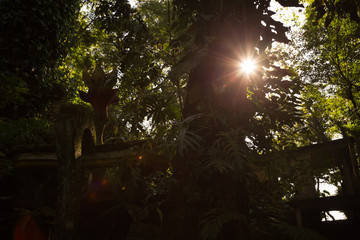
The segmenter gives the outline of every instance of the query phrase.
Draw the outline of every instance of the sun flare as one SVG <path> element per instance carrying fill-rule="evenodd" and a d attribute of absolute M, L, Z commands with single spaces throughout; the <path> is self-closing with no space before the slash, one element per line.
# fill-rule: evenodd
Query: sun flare
<path fill-rule="evenodd" d="M 256 64 L 255 60 L 251 59 L 247 59 L 243 60 L 240 64 L 240 68 L 241 72 L 248 74 L 252 74 L 256 69 Z"/>

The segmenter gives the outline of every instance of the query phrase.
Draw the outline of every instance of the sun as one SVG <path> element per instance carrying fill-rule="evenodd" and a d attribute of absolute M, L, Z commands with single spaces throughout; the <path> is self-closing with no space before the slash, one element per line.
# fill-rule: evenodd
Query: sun
<path fill-rule="evenodd" d="M 240 71 L 244 73 L 249 75 L 250 74 L 254 73 L 257 67 L 256 61 L 253 59 L 250 58 L 246 59 L 241 62 L 240 61 L 239 68 L 240 66 Z"/>

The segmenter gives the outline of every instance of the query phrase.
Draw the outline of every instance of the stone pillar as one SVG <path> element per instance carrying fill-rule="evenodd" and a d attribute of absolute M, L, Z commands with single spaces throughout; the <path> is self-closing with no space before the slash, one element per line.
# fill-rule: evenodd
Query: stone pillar
<path fill-rule="evenodd" d="M 76 131 L 74 121 L 74 116 L 66 114 L 65 115 L 59 116 L 54 125 L 54 129 L 56 138 L 56 147 L 58 162 L 58 192 L 57 215 L 54 239 L 57 240 L 73 240 L 78 239 L 78 234 L 77 229 L 81 197 L 81 185 L 82 179 L 81 158 L 75 155 L 75 146 L 80 143 L 75 143 L 76 135 Z"/>

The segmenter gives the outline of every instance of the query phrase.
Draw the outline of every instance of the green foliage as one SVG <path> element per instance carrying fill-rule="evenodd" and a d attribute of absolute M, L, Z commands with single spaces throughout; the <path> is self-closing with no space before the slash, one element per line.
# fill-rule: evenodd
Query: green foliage
<path fill-rule="evenodd" d="M 27 88 L 26 89 L 26 84 L 20 77 L 12 76 L 7 76 L 1 73 L 0 77 L 1 81 L 0 82 L 0 109 L 6 109 L 10 107 L 11 106 L 16 106 L 17 108 L 17 104 L 23 104 L 25 101 L 24 95 L 29 92 Z"/>
<path fill-rule="evenodd" d="M 304 84 L 304 88 L 301 91 L 304 97 L 304 103 L 302 107 L 306 118 L 306 124 L 309 128 L 312 135 L 312 141 L 320 142 L 328 140 L 337 134 L 342 134 L 345 130 L 347 134 L 355 136 L 356 131 L 354 127 L 359 124 L 359 115 L 357 112 L 359 101 L 358 89 L 359 56 L 358 46 L 359 42 L 359 25 L 345 16 L 340 16 L 332 12 L 338 10 L 330 9 L 326 14 L 331 17 L 331 21 L 325 18 L 314 18 L 318 10 L 311 7 L 307 7 L 307 21 L 302 30 L 298 33 L 293 35 L 295 47 L 291 49 L 292 53 L 293 64 L 299 73 L 300 78 Z M 316 21 L 315 26 L 312 21 Z M 343 4 L 340 0 L 338 3 Z M 330 0 L 329 4 L 333 4 Z"/>
<path fill-rule="evenodd" d="M 1 108 L 2 115 L 13 118 L 18 117 L 23 117 L 28 114 L 33 115 L 44 110 L 48 106 L 49 102 L 60 99 L 64 93 L 64 86 L 54 78 L 54 72 L 59 61 L 62 57 L 66 55 L 73 43 L 74 37 L 74 28 L 76 25 L 77 14 L 80 8 L 80 1 L 76 0 L 62 1 L 47 1 L 38 0 L 34 1 L 1 1 L 0 8 L 0 29 L 1 33 L 0 42 L 0 54 L 2 57 L 0 61 L 0 74 L 1 84 L 6 86 L 7 92 L 13 92 L 14 96 L 8 99 L 2 98 L 5 108 Z M 14 81 L 14 83 L 9 84 L 10 81 Z M 26 101 L 22 100 L 26 97 Z"/>
<path fill-rule="evenodd" d="M 168 69 L 174 56 L 168 47 L 170 30 L 167 15 L 171 10 L 166 2 L 148 1 L 139 3 L 137 10 L 131 9 L 127 1 L 96 1 L 88 6 L 93 10 L 95 14 L 88 14 L 87 18 L 89 22 L 88 30 L 96 37 L 96 41 L 92 44 L 93 51 L 89 53 L 91 59 L 95 59 L 108 69 L 117 69 L 119 80 L 117 86 L 119 90 L 119 100 L 118 105 L 113 107 L 110 113 L 111 121 L 106 131 L 106 135 L 116 133 L 126 133 L 128 139 L 138 139 L 170 127 L 169 122 L 180 119 L 179 106 L 182 100 L 180 84 L 175 85 L 167 79 Z M 125 138 L 124 134 L 120 137 Z"/>
<path fill-rule="evenodd" d="M 155 123 L 161 124 L 175 119 L 179 119 L 179 114 L 180 116 L 179 109 L 175 106 L 174 105 L 175 103 L 170 101 L 174 101 L 174 99 L 170 99 L 165 96 L 161 94 L 153 94 L 146 97 L 148 98 L 143 100 L 146 102 L 146 109 L 147 117 L 153 121 Z"/>
<path fill-rule="evenodd" d="M 1 23 L 0 28 L 2 31 L 2 36 L 0 44 L 1 55 L 6 57 L 2 58 L 1 64 L 8 72 L 13 74 L 13 71 L 21 72 L 25 71 L 27 73 L 41 71 L 44 66 L 52 67 L 59 57 L 66 54 L 67 46 L 70 42 L 73 24 L 76 19 L 80 4 L 79 0 L 59 1 L 48 1 L 39 0 L 35 1 L 1 1 Z"/>
<path fill-rule="evenodd" d="M 0 133 L 1 131 L 0 140 L 0 148 L 4 150 L 10 150 L 8 149 L 17 145 L 26 144 L 43 144 L 50 140 L 51 141 L 49 124 L 47 120 L 41 119 L 21 118 L 16 120 L 7 120 L 3 119 L 0 123 Z"/>
<path fill-rule="evenodd" d="M 331 1 L 312 0 L 310 6 L 313 10 L 309 18 L 316 24 L 317 21 L 321 19 L 325 20 L 325 25 L 328 26 L 332 21 L 338 17 L 344 18 L 348 18 L 360 25 L 360 17 L 359 15 L 360 5 L 357 1 L 345 0 L 329 0 Z"/>

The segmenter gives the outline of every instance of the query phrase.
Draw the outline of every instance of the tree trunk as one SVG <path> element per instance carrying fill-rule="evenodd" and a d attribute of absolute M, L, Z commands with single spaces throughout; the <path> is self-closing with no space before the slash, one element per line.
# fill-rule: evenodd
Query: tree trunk
<path fill-rule="evenodd" d="M 201 149 L 210 149 L 220 132 L 247 125 L 249 120 L 249 115 L 247 109 L 247 88 L 245 80 L 238 73 L 238 57 L 233 48 L 239 45 L 231 29 L 232 24 L 227 24 L 217 38 L 208 48 L 208 55 L 197 67 L 190 72 L 187 88 L 187 95 L 185 101 L 183 114 L 185 118 L 197 114 L 204 114 L 204 117 L 198 118 L 191 130 L 195 132 L 204 139 Z M 204 215 L 219 208 L 224 209 L 230 212 L 240 214 L 246 219 L 249 213 L 249 196 L 245 179 L 234 180 L 232 175 L 214 173 L 209 176 L 202 176 L 202 163 L 198 149 L 189 153 L 184 157 L 178 157 L 173 163 L 175 177 L 177 181 L 177 186 L 173 196 L 178 205 L 172 214 L 180 214 L 174 223 L 176 227 L 169 227 L 177 232 L 169 239 L 202 239 L 204 234 Z M 247 222 L 235 220 L 222 224 L 220 231 L 213 239 L 251 239 L 249 228 Z M 238 143 L 245 147 L 245 137 Z"/>

